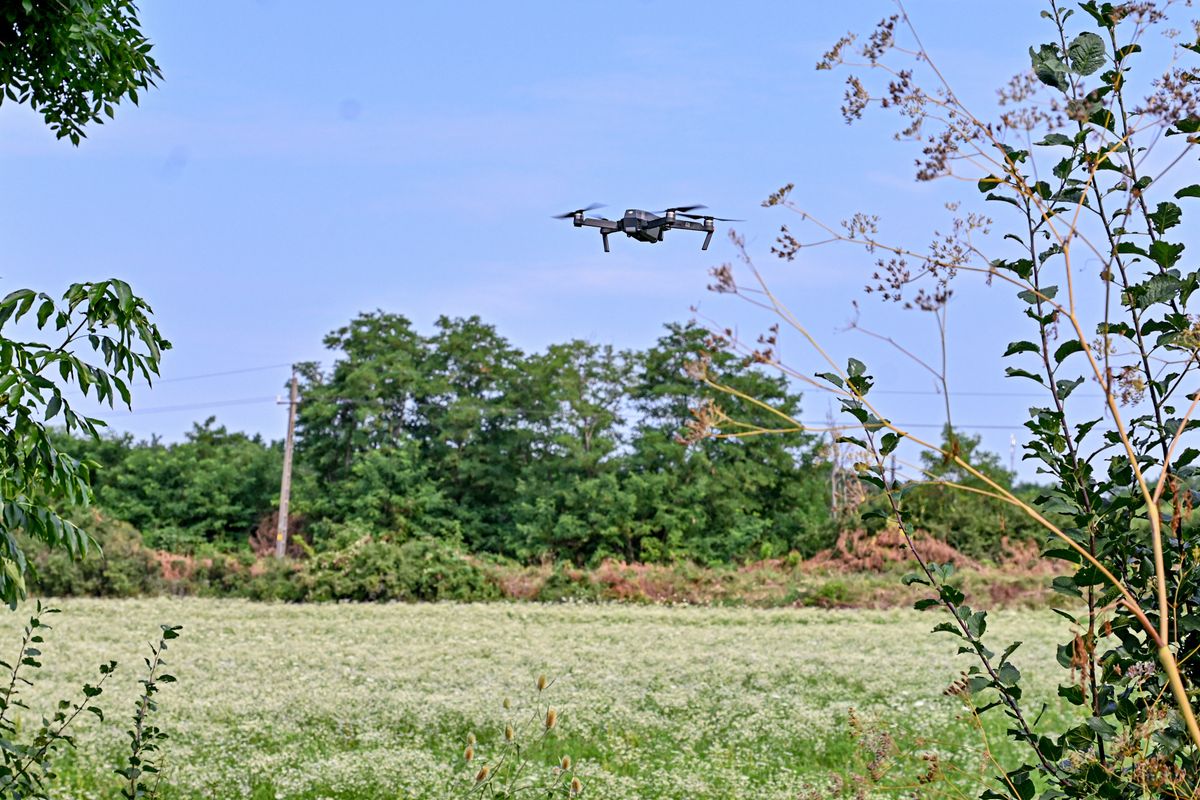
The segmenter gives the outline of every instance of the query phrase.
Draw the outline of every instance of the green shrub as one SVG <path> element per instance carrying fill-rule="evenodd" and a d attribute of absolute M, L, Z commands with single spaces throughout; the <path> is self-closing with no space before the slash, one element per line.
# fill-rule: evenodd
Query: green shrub
<path fill-rule="evenodd" d="M 307 563 L 301 575 L 306 599 L 371 601 L 384 600 L 423 601 L 454 600 L 462 601 L 500 598 L 500 590 L 479 564 L 448 544 L 430 538 L 419 538 L 400 543 L 381 538 L 365 537 L 346 548 L 322 553 Z"/>
<path fill-rule="evenodd" d="M 64 550 L 31 543 L 28 547 L 29 562 L 33 569 L 32 590 L 44 596 L 91 596 L 124 597 L 158 594 L 164 590 L 161 567 L 155 552 L 145 547 L 140 534 L 130 525 L 95 513 L 86 524 L 81 524 L 101 547 L 76 560 Z"/>

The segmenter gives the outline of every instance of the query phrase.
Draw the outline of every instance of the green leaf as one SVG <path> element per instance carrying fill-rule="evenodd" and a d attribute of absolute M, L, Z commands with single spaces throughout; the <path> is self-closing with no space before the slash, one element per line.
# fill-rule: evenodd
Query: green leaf
<path fill-rule="evenodd" d="M 1149 247 L 1149 256 L 1164 269 L 1168 269 L 1175 265 L 1186 246 L 1181 243 L 1175 244 L 1167 242 L 1163 240 L 1157 240 Z"/>
<path fill-rule="evenodd" d="M 1181 199 L 1187 197 L 1200 197 L 1200 184 L 1192 184 L 1177 191 L 1174 196 L 1177 199 Z"/>
<path fill-rule="evenodd" d="M 1006 182 L 1002 179 L 994 175 L 990 175 L 980 180 L 979 180 L 977 185 L 980 192 L 983 193 L 989 192 Z"/>
<path fill-rule="evenodd" d="M 1078 339 L 1069 339 L 1055 350 L 1054 357 L 1057 364 L 1061 364 L 1065 358 L 1076 352 L 1084 352 L 1084 347 Z"/>
<path fill-rule="evenodd" d="M 1024 352 L 1032 352 L 1037 353 L 1041 351 L 1038 346 L 1031 341 L 1012 341 L 1008 346 L 1002 357 L 1006 357 L 1012 355 Z"/>
<path fill-rule="evenodd" d="M 1075 140 L 1060 133 L 1049 133 L 1040 141 L 1034 144 L 1038 146 L 1064 146 L 1075 147 L 1076 143 Z"/>
<path fill-rule="evenodd" d="M 1156 231 L 1160 234 L 1180 223 L 1182 213 L 1180 208 L 1176 204 L 1168 202 L 1160 202 L 1157 207 L 1156 211 L 1147 216 L 1153 224 Z"/>
<path fill-rule="evenodd" d="M 1005 371 L 1006 377 L 1022 377 L 1030 379 L 1044 385 L 1044 381 L 1041 376 L 1025 370 L 1012 367 L 1008 367 Z"/>
<path fill-rule="evenodd" d="M 1106 56 L 1106 48 L 1103 39 L 1095 33 L 1085 32 L 1079 35 L 1068 45 L 1067 56 L 1071 70 L 1077 74 L 1084 76 L 1092 74 L 1105 64 Z"/>
<path fill-rule="evenodd" d="M 1062 61 L 1059 46 L 1052 44 L 1042 44 L 1038 50 L 1030 49 L 1031 65 L 1037 77 L 1042 83 L 1065 92 L 1070 86 L 1067 65 Z"/>

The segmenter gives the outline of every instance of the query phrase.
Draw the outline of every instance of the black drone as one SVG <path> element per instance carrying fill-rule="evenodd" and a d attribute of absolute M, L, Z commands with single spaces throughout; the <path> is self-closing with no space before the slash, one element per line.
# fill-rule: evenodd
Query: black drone
<path fill-rule="evenodd" d="M 557 219 L 573 219 L 574 227 L 592 227 L 599 228 L 603 239 L 604 251 L 610 253 L 608 237 L 610 233 L 620 231 L 639 241 L 654 243 L 661 241 L 667 230 L 676 229 L 707 233 L 701 249 L 706 250 L 715 231 L 714 221 L 742 221 L 687 213 L 707 206 L 698 205 L 675 207 L 656 212 L 628 208 L 619 220 L 586 217 L 586 212 L 603 206 L 599 204 L 593 204 L 555 217 Z"/>

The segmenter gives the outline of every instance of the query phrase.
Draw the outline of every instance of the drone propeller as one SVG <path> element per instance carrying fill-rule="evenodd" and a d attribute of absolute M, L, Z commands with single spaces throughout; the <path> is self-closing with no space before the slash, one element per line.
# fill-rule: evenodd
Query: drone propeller
<path fill-rule="evenodd" d="M 604 207 L 604 204 L 598 203 L 593 203 L 583 208 L 562 214 L 553 216 L 554 219 L 569 219 L 579 214 L 588 212 L 595 209 Z"/>
<path fill-rule="evenodd" d="M 678 215 L 692 219 L 711 219 L 717 221 L 745 221 L 742 219 L 735 219 L 714 217 L 705 215 L 687 214 L 680 214 Z"/>
<path fill-rule="evenodd" d="M 682 214 L 684 212 L 707 208 L 705 205 L 692 205 L 690 206 L 686 206 L 674 207 L 665 209 L 661 212 L 656 212 L 664 215 L 669 212 L 674 212 Z"/>

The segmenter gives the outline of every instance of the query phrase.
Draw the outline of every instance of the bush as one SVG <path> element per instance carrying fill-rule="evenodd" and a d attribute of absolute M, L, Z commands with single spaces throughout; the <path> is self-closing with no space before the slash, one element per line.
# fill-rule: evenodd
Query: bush
<path fill-rule="evenodd" d="M 30 564 L 33 569 L 32 590 L 44 596 L 89 596 L 128 597 L 161 593 L 165 587 L 160 563 L 155 552 L 145 547 L 138 531 L 126 523 L 94 513 L 84 526 L 100 546 L 77 561 L 65 550 L 29 543 Z"/>
<path fill-rule="evenodd" d="M 456 600 L 460 601 L 498 599 L 501 594 L 498 586 L 476 562 L 448 544 L 430 538 L 420 538 L 399 543 L 383 538 L 365 537 L 345 548 L 320 554 L 307 564 L 301 575 L 305 599 L 371 601 L 386 600 L 423 601 Z"/>

